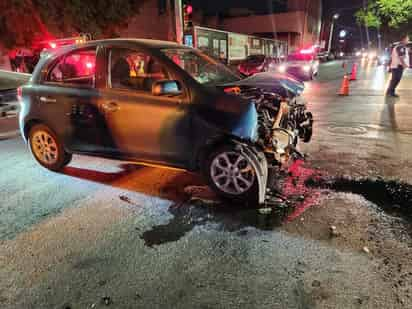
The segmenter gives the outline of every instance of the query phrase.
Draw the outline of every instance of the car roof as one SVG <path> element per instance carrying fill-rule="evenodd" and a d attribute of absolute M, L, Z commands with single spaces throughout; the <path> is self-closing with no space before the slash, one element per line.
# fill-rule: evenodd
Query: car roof
<path fill-rule="evenodd" d="M 69 52 L 79 49 L 97 46 L 100 45 L 106 46 L 104 45 L 127 46 L 133 45 L 136 47 L 146 49 L 166 49 L 171 48 L 188 49 L 192 48 L 182 45 L 178 44 L 174 42 L 158 40 L 146 39 L 124 38 L 116 38 L 114 39 L 92 40 L 77 44 L 73 44 L 62 46 L 57 49 L 49 52 L 52 57 L 62 55 Z"/>
<path fill-rule="evenodd" d="M 115 39 L 108 39 L 88 41 L 82 44 L 75 46 L 83 46 L 104 45 L 108 45 L 113 44 L 117 45 L 128 44 L 133 44 L 140 47 L 151 49 L 175 48 L 180 47 L 178 48 L 185 47 L 174 42 L 158 40 L 148 39 L 126 38 L 117 38 Z"/>

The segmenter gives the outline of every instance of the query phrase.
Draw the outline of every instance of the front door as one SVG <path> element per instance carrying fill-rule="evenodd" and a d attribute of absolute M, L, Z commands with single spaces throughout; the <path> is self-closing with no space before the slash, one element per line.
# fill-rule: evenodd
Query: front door
<path fill-rule="evenodd" d="M 139 160 L 157 163 L 166 163 L 171 165 L 184 167 L 190 159 L 191 154 L 190 105 L 187 101 L 185 94 L 174 97 L 152 96 L 152 85 L 157 80 L 170 79 L 170 75 L 158 61 L 146 53 L 138 51 L 125 49 L 111 49 L 108 54 L 109 60 L 108 64 L 109 76 L 108 87 L 101 94 L 100 109 L 105 118 L 109 134 L 114 146 L 113 151 L 123 156 L 135 158 Z"/>

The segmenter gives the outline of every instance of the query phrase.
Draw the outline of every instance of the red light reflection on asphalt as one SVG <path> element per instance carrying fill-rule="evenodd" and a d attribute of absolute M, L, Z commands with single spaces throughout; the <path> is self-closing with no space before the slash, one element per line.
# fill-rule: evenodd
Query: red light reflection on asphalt
<path fill-rule="evenodd" d="M 298 196 L 305 196 L 304 200 L 299 202 L 296 206 L 293 212 L 286 218 L 286 222 L 292 221 L 301 215 L 305 211 L 312 206 L 316 205 L 318 201 L 321 193 L 311 188 L 308 188 L 305 183 L 309 179 L 311 179 L 319 177 L 319 172 L 313 169 L 304 166 L 304 160 L 297 160 L 290 166 L 288 171 L 289 175 L 286 179 L 283 186 L 282 193 L 287 197 L 292 199 Z"/>

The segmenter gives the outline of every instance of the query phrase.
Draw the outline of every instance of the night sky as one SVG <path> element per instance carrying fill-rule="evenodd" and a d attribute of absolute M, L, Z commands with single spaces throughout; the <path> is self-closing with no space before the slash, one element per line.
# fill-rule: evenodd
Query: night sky
<path fill-rule="evenodd" d="M 350 48 L 355 47 L 360 47 L 363 40 L 363 44 L 366 44 L 366 31 L 363 27 L 362 30 L 357 23 L 354 15 L 362 6 L 363 0 L 323 0 L 323 16 L 324 20 L 330 19 L 335 13 L 339 13 L 340 17 L 336 22 L 337 28 L 337 34 L 340 30 L 344 29 L 348 32 L 349 36 Z M 372 42 L 376 36 L 376 31 L 370 31 L 370 35 Z"/>
<path fill-rule="evenodd" d="M 337 22 L 338 31 L 344 29 L 348 31 L 353 47 L 360 47 L 362 38 L 365 42 L 366 41 L 364 28 L 360 33 L 360 29 L 356 22 L 354 15 L 357 10 L 362 7 L 363 0 L 323 0 L 323 14 L 325 20 L 332 17 L 334 13 L 339 13 L 341 16 Z M 213 0 L 191 0 L 191 2 L 195 8 L 198 7 L 210 14 L 223 13 L 230 8 L 247 8 L 259 13 L 268 13 L 271 7 L 278 11 L 284 10 L 286 1 L 284 0 Z M 371 38 L 373 41 L 376 36 L 376 32 L 371 31 Z M 283 6 L 279 3 L 284 3 Z"/>

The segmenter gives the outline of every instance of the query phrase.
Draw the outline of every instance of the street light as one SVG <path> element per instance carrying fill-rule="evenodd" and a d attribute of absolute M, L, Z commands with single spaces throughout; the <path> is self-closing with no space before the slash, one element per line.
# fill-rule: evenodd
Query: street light
<path fill-rule="evenodd" d="M 328 53 L 330 53 L 331 49 L 333 36 L 334 26 L 335 20 L 336 20 L 341 16 L 337 13 L 335 13 L 332 20 L 330 34 L 328 48 Z"/>

